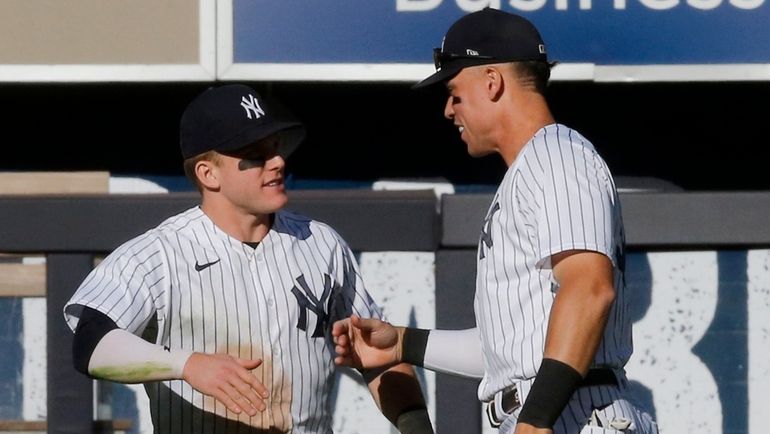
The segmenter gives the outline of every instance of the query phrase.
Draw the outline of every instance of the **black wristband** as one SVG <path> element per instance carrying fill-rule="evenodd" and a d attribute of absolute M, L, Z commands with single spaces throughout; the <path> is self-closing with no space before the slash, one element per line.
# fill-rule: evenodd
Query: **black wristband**
<path fill-rule="evenodd" d="M 427 345 L 430 330 L 406 327 L 404 332 L 402 342 L 402 361 L 413 365 L 422 367 L 424 362 L 424 357 Z"/>
<path fill-rule="evenodd" d="M 396 426 L 401 434 L 433 434 L 434 432 L 427 410 L 423 405 L 412 409 L 408 409 L 399 415 L 396 422 Z"/>
<path fill-rule="evenodd" d="M 568 401 L 582 381 L 582 377 L 578 371 L 566 364 L 554 359 L 544 358 L 518 418 L 518 423 L 525 423 L 540 428 L 552 428 L 554 424 L 564 409 Z"/>

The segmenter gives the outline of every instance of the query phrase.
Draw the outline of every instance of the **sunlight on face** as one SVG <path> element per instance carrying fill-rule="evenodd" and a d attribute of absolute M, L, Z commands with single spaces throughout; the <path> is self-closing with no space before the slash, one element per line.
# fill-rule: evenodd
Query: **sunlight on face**
<path fill-rule="evenodd" d="M 284 187 L 284 179 L 285 161 L 278 151 L 281 143 L 279 134 L 274 134 L 265 139 L 243 148 L 222 155 L 222 160 L 220 164 L 220 191 L 232 205 L 251 214 L 268 214 L 273 213 L 285 206 L 288 200 Z"/>
<path fill-rule="evenodd" d="M 266 162 L 278 154 L 278 150 L 280 146 L 280 137 L 277 133 L 258 142 L 240 149 L 226 153 L 225 155 L 239 159 L 238 166 L 239 170 L 246 170 L 254 168 L 260 168 L 264 167 Z"/>
<path fill-rule="evenodd" d="M 457 129 L 462 140 L 466 143 L 468 153 L 475 158 L 493 153 L 494 149 L 489 146 L 484 138 L 490 126 L 489 117 L 485 114 L 487 97 L 485 91 L 484 66 L 480 67 L 469 67 L 462 70 L 446 83 L 448 95 L 444 111 L 445 117 L 451 121 Z"/>

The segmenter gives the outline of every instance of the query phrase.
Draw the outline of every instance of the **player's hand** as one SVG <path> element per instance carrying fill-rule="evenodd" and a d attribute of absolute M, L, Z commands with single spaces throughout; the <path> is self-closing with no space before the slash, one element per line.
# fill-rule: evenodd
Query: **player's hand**
<path fill-rule="evenodd" d="M 269 396 L 266 388 L 250 371 L 261 365 L 262 359 L 249 360 L 236 358 L 228 355 L 216 354 L 193 353 L 185 365 L 183 372 L 183 379 L 200 392 L 213 397 L 225 405 L 229 410 L 239 414 L 243 411 L 252 416 L 266 409 L 264 401 Z"/>
<path fill-rule="evenodd" d="M 403 334 L 403 328 L 394 326 L 389 323 L 376 319 L 363 319 L 355 315 L 350 315 L 352 317 L 335 322 L 332 327 L 332 336 L 334 337 L 336 354 L 335 363 L 342 366 L 348 366 L 361 369 L 385 367 L 401 362 L 401 341 Z"/>

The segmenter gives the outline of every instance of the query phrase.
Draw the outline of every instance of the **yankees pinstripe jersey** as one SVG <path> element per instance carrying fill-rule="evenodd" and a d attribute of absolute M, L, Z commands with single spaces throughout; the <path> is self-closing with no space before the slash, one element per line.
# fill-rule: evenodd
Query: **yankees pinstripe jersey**
<path fill-rule="evenodd" d="M 197 206 L 167 220 L 155 228 L 122 245 L 102 261 L 84 281 L 65 307 L 65 317 L 74 331 L 82 305 L 107 314 L 118 326 L 138 335 L 157 326 L 156 344 L 206 353 L 230 354 L 234 357 L 265 360 L 253 372 L 272 394 L 267 401 L 267 410 L 253 417 L 228 411 L 224 405 L 198 392 L 181 379 L 147 384 L 156 432 L 171 433 L 289 432 L 296 433 L 331 433 L 332 429 L 330 394 L 334 377 L 334 350 L 329 331 L 332 322 L 354 313 L 367 317 L 382 317 L 381 312 L 365 289 L 353 253 L 337 233 L 326 225 L 286 211 L 276 212 L 273 227 L 255 249 L 231 237 L 218 228 Z"/>
<path fill-rule="evenodd" d="M 631 330 L 627 309 L 624 279 L 624 235 L 619 201 L 610 171 L 591 143 L 574 130 L 558 123 L 541 128 L 523 148 L 505 175 L 495 195 L 484 220 L 478 248 L 477 285 L 474 308 L 484 350 L 485 375 L 479 387 L 479 399 L 486 401 L 515 381 L 534 378 L 542 360 L 549 315 L 557 289 L 551 267 L 550 256 L 559 252 L 576 249 L 600 252 L 612 259 L 617 295 L 603 338 L 594 361 L 595 366 L 622 368 L 632 353 Z"/>

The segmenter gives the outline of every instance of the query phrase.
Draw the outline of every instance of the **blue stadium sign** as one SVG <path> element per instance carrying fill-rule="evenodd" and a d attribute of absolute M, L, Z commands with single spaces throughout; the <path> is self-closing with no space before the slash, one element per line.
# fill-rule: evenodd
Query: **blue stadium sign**
<path fill-rule="evenodd" d="M 526 16 L 540 28 L 552 58 L 562 64 L 556 71 L 556 78 L 622 81 L 649 80 L 770 80 L 770 7 L 765 0 L 398 0 L 365 2 L 350 0 L 321 1 L 295 0 L 234 0 L 219 10 L 218 36 L 219 74 L 222 78 L 289 80 L 416 80 L 431 72 L 431 49 L 439 44 L 448 26 L 463 14 L 489 6 Z"/>

